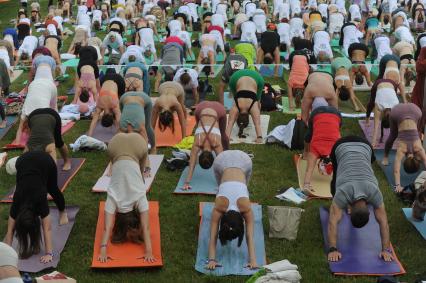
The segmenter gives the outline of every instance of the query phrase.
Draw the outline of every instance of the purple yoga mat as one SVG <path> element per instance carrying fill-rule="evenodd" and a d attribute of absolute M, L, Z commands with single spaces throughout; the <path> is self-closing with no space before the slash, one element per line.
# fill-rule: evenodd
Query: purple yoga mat
<path fill-rule="evenodd" d="M 368 224 L 362 228 L 357 229 L 352 226 L 349 215 L 345 212 L 338 226 L 338 236 L 337 247 L 342 254 L 342 259 L 337 262 L 329 262 L 331 272 L 337 275 L 389 275 L 404 274 L 405 270 L 397 259 L 391 262 L 386 262 L 379 258 L 382 247 L 381 242 L 379 225 L 375 218 L 372 207 L 370 207 L 370 216 Z M 320 211 L 320 216 L 325 246 L 325 250 L 328 251 L 328 230 L 329 211 L 325 208 L 321 206 Z"/>
<path fill-rule="evenodd" d="M 60 260 L 60 255 L 64 248 L 74 224 L 76 216 L 79 210 L 79 207 L 75 206 L 66 207 L 69 220 L 68 224 L 60 226 L 59 223 L 59 210 L 55 207 L 50 207 L 50 216 L 51 218 L 53 253 L 54 254 L 52 262 L 44 264 L 40 262 L 41 255 L 45 255 L 44 244 L 41 245 L 41 250 L 39 254 L 31 256 L 30 258 L 23 260 L 19 260 L 18 265 L 18 269 L 22 272 L 29 272 L 33 273 L 41 271 L 48 268 L 56 268 Z M 12 245 L 17 252 L 17 241 L 15 238 Z"/>
<path fill-rule="evenodd" d="M 72 158 L 71 161 L 72 165 L 71 170 L 67 171 L 63 171 L 62 168 L 63 164 L 63 160 L 58 160 L 57 166 L 58 174 L 58 186 L 61 191 L 64 191 L 66 187 L 72 178 L 78 171 L 84 163 L 85 159 L 81 158 Z M 0 202 L 5 203 L 12 202 L 13 200 L 13 195 L 15 190 L 15 186 L 13 186 L 10 190 L 0 201 Z"/>
<path fill-rule="evenodd" d="M 107 128 L 103 127 L 99 122 L 94 129 L 92 137 L 96 139 L 105 143 L 108 143 L 111 139 L 117 132 L 118 131 L 115 125 L 111 125 L 113 126 Z"/>
<path fill-rule="evenodd" d="M 366 127 L 365 120 L 358 120 L 359 124 L 365 136 L 368 140 L 371 144 L 372 143 L 372 139 L 374 127 L 374 121 L 370 119 L 370 123 L 368 127 Z M 385 128 L 384 130 L 383 141 L 382 143 L 379 142 L 380 136 L 380 126 L 379 124 L 379 129 L 377 137 L 377 144 L 376 149 L 384 149 L 385 143 L 389 135 L 390 131 L 390 130 Z M 396 149 L 397 142 L 394 142 L 392 149 Z"/>

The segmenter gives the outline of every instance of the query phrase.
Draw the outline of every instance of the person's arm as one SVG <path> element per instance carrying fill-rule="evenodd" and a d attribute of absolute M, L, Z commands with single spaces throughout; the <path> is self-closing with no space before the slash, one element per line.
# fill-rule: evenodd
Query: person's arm
<path fill-rule="evenodd" d="M 52 239 L 51 220 L 50 215 L 48 215 L 42 219 L 42 224 L 43 232 L 45 247 L 45 255 L 40 258 L 41 263 L 47 263 L 52 261 L 53 259 L 53 250 Z"/>
<path fill-rule="evenodd" d="M 407 103 L 408 99 L 407 101 L 407 94 L 405 92 L 405 83 L 404 85 L 403 80 L 401 80 L 401 82 L 398 87 L 400 91 L 400 94 L 403 100 L 403 103 Z"/>
<path fill-rule="evenodd" d="M 394 179 L 395 181 L 394 188 L 396 192 L 400 192 L 404 189 L 403 188 L 400 181 L 400 174 L 401 162 L 404 157 L 405 154 L 400 150 L 397 150 L 395 157 L 394 164 L 394 171 L 393 169 Z"/>
<path fill-rule="evenodd" d="M 380 229 L 380 233 L 382 245 L 382 250 L 380 254 L 380 257 L 384 260 L 388 262 L 394 260 L 393 253 L 390 245 L 390 241 L 389 228 L 387 217 L 384 204 L 383 204 L 374 210 L 375 217 L 379 225 Z"/>
<path fill-rule="evenodd" d="M 94 112 L 93 114 L 91 123 L 87 134 L 88 136 L 92 136 L 93 134 L 93 132 L 99 119 L 100 114 L 101 114 L 102 109 L 101 109 L 97 107 Z"/>
<path fill-rule="evenodd" d="M 197 161 L 198 154 L 200 150 L 199 146 L 198 145 L 199 138 L 200 137 L 196 136 L 195 137 L 194 143 L 191 150 L 189 163 L 188 172 L 184 185 L 183 190 L 187 190 L 191 189 L 190 183 L 192 179 L 193 174 Z"/>
<path fill-rule="evenodd" d="M 100 247 L 100 253 L 98 256 L 98 261 L 102 262 L 103 263 L 108 261 L 108 259 L 112 259 L 107 255 L 107 245 L 110 238 L 111 232 L 113 228 L 114 224 L 114 214 L 109 213 L 105 211 L 105 217 L 104 230 L 102 235 L 102 239 Z"/>
<path fill-rule="evenodd" d="M 155 129 L 157 122 L 158 117 L 160 109 L 160 106 L 158 100 L 155 104 L 154 102 L 153 109 L 151 117 L 151 125 L 153 129 Z"/>
<path fill-rule="evenodd" d="M 391 149 L 395 140 L 397 139 L 398 135 L 398 125 L 390 116 L 390 133 L 386 141 L 385 146 L 384 153 L 384 157 L 382 163 L 384 165 L 388 165 L 388 156 Z"/>
<path fill-rule="evenodd" d="M 250 112 L 255 128 L 256 134 L 256 143 L 261 143 L 263 140 L 261 125 L 260 112 L 259 107 L 253 106 Z M 259 102 L 254 102 L 259 105 Z"/>
<path fill-rule="evenodd" d="M 328 226 L 328 248 L 329 246 L 328 259 L 330 261 L 339 261 L 342 257 L 341 253 L 337 250 L 338 224 L 342 217 L 343 213 L 342 209 L 338 207 L 336 203 L 333 201 L 330 207 L 329 219 Z"/>
<path fill-rule="evenodd" d="M 184 111 L 182 108 L 180 103 L 175 103 L 177 104 L 173 107 L 176 109 L 181 128 L 182 139 L 186 137 L 187 136 L 186 131 L 186 120 Z"/>
<path fill-rule="evenodd" d="M 74 97 L 72 103 L 75 104 L 76 104 L 78 100 L 81 93 L 81 86 L 80 88 L 79 83 L 75 84 L 77 85 L 75 88 L 75 92 Z"/>
<path fill-rule="evenodd" d="M 237 118 L 239 112 L 235 104 L 234 104 L 229 113 L 227 129 L 226 127 L 226 135 L 229 137 L 227 138 L 231 138 L 231 135 L 232 129 Z"/>
<path fill-rule="evenodd" d="M 142 228 L 141 230 L 144 241 L 145 247 L 145 254 L 141 257 L 143 258 L 145 262 L 147 262 L 151 263 L 155 261 L 152 250 L 151 235 L 150 236 L 149 217 L 149 211 L 147 210 L 140 213 L 140 221 Z"/>
<path fill-rule="evenodd" d="M 195 102 L 194 102 L 196 106 L 199 102 L 199 98 L 198 87 L 193 87 L 192 90 Z"/>
<path fill-rule="evenodd" d="M 250 209 L 249 211 L 244 213 L 243 215 L 245 220 L 246 230 L 246 238 L 248 250 L 249 258 L 249 262 L 247 266 L 251 269 L 255 269 L 259 266 L 257 266 L 255 250 L 254 235 L 254 218 L 253 211 Z"/>
<path fill-rule="evenodd" d="M 215 208 L 214 207 L 211 218 L 210 231 L 210 235 L 208 253 L 208 261 L 207 268 L 211 270 L 214 270 L 218 264 L 216 260 L 216 247 L 220 218 L 222 217 L 222 213 L 220 212 Z"/>
<path fill-rule="evenodd" d="M 374 112 L 374 124 L 373 131 L 372 142 L 371 144 L 373 148 L 375 148 L 377 144 L 377 135 L 379 131 L 380 122 L 381 114 L 380 109 L 379 111 L 378 107 L 375 107 Z"/>
<path fill-rule="evenodd" d="M 103 65 L 104 61 L 103 58 L 104 60 L 105 51 L 106 47 L 102 45 L 100 49 L 100 53 L 101 57 L 99 60 L 100 61 L 100 65 Z"/>
<path fill-rule="evenodd" d="M 301 107 L 301 117 L 305 124 L 308 124 L 309 114 L 310 108 L 312 104 L 313 100 L 311 97 L 305 96 L 304 96 L 302 100 Z"/>
<path fill-rule="evenodd" d="M 10 246 L 12 245 L 13 237 L 15 229 L 15 219 L 13 219 L 10 215 L 8 219 L 8 224 L 7 231 L 6 235 L 4 239 L 4 243 L 8 244 Z"/>
<path fill-rule="evenodd" d="M 125 50 L 124 45 L 120 45 L 122 46 L 119 46 L 119 52 L 121 55 L 124 54 Z"/>
<path fill-rule="evenodd" d="M 114 117 L 115 115 L 114 123 L 116 127 L 117 131 L 120 127 L 119 124 L 121 117 L 121 112 L 119 107 L 117 106 L 113 109 Z"/>

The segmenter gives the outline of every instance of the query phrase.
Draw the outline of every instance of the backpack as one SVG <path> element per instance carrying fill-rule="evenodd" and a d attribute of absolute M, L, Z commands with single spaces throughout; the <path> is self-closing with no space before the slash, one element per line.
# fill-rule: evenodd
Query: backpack
<path fill-rule="evenodd" d="M 307 129 L 307 127 L 305 123 L 300 119 L 296 119 L 295 124 L 293 131 L 293 134 L 291 142 L 291 149 L 294 150 L 303 150 L 304 148 L 304 141 Z"/>
<path fill-rule="evenodd" d="M 262 91 L 261 102 L 260 100 L 261 106 L 261 111 L 273 111 L 277 110 L 275 99 L 276 93 L 269 83 L 265 83 L 263 93 Z"/>

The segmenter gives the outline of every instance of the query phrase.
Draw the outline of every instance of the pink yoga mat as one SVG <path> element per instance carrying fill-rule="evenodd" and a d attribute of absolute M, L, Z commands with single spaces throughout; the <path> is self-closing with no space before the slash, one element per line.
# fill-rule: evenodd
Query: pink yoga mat
<path fill-rule="evenodd" d="M 358 120 L 359 124 L 365 136 L 371 144 L 372 142 L 373 133 L 374 127 L 374 121 L 370 119 L 370 123 L 368 127 L 367 128 L 365 120 Z M 383 140 L 382 144 L 379 142 L 380 138 L 380 126 L 379 124 L 379 129 L 377 137 L 377 144 L 375 149 L 384 149 L 385 145 L 385 143 L 390 133 L 390 129 L 384 129 Z M 396 149 L 396 147 L 397 143 L 395 142 L 391 148 Z"/>

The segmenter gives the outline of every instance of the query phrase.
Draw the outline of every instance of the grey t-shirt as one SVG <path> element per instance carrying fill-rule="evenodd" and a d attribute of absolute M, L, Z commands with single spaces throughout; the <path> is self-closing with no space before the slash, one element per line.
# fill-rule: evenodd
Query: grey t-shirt
<path fill-rule="evenodd" d="M 377 180 L 371 166 L 371 149 L 367 144 L 358 142 L 346 142 L 348 143 L 343 143 L 336 148 L 335 153 L 338 165 L 336 175 L 336 192 L 333 200 L 339 207 L 343 209 L 354 202 L 360 199 L 364 199 L 376 208 L 380 206 L 383 202 L 383 196 L 379 189 Z"/>

